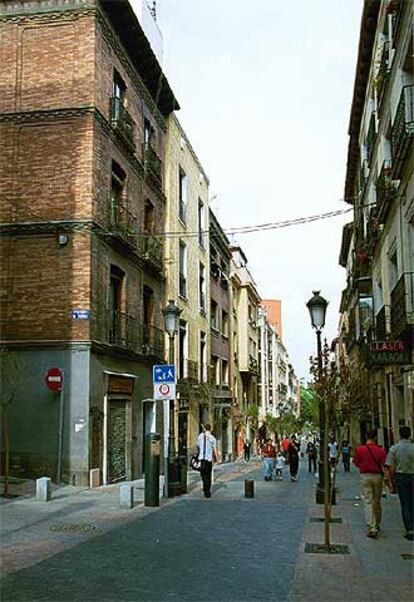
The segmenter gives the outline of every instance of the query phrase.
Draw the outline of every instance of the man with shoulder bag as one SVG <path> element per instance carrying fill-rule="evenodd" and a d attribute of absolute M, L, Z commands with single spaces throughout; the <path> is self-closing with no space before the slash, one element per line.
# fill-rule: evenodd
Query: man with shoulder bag
<path fill-rule="evenodd" d="M 213 459 L 219 464 L 219 457 L 216 445 L 216 439 L 211 432 L 211 427 L 208 423 L 202 426 L 202 432 L 199 434 L 197 442 L 198 446 L 198 460 L 201 462 L 200 473 L 203 485 L 203 490 L 205 498 L 211 498 L 211 485 L 212 473 Z"/>
<path fill-rule="evenodd" d="M 361 493 L 364 505 L 365 521 L 368 529 L 367 536 L 374 539 L 378 538 L 378 532 L 380 528 L 381 518 L 381 500 L 383 488 L 384 473 L 383 470 L 386 457 L 386 452 L 384 448 L 376 443 L 376 430 L 369 430 L 366 435 L 366 443 L 359 445 L 356 449 L 353 459 L 353 463 L 357 466 L 360 471 Z"/>

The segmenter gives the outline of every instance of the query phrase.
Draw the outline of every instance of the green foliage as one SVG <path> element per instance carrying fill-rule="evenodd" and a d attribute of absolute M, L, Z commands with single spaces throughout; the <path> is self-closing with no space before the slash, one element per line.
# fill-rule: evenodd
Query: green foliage
<path fill-rule="evenodd" d="M 259 408 L 257 404 L 253 403 L 252 403 L 248 405 L 246 415 L 251 427 L 254 429 L 258 429 Z"/>
<path fill-rule="evenodd" d="M 303 425 L 308 425 L 310 428 L 318 424 L 318 402 L 315 390 L 312 386 L 305 387 L 301 386 L 300 395 L 301 395 L 300 416 L 300 420 Z"/>

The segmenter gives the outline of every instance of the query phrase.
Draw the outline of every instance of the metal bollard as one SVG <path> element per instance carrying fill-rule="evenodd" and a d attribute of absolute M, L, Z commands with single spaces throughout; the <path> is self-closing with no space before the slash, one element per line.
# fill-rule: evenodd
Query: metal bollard
<path fill-rule="evenodd" d="M 244 483 L 245 498 L 254 498 L 254 480 L 245 480 Z"/>
<path fill-rule="evenodd" d="M 145 487 L 144 502 L 145 506 L 159 506 L 159 483 L 160 461 L 160 435 L 157 433 L 152 433 L 147 435 L 147 440 L 145 468 Z"/>

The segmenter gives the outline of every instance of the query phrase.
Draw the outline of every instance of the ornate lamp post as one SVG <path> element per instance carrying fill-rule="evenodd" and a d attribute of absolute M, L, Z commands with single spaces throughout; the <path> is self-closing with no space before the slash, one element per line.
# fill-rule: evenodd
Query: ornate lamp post
<path fill-rule="evenodd" d="M 313 296 L 306 304 L 310 314 L 312 327 L 316 330 L 317 340 L 317 355 L 318 369 L 317 376 L 319 383 L 322 377 L 322 355 L 321 332 L 325 324 L 326 310 L 329 303 L 320 295 L 320 291 L 313 291 Z M 324 458 L 326 451 L 325 428 L 325 410 L 323 402 L 319 395 L 319 416 L 320 438 L 319 471 L 319 479 L 316 494 L 316 503 L 324 503 L 324 486 L 325 482 L 324 475 Z"/>
<path fill-rule="evenodd" d="M 179 479 L 179 468 L 178 457 L 175 451 L 175 431 L 174 427 L 175 421 L 175 411 L 174 413 L 175 400 L 170 400 L 169 405 L 164 405 L 164 411 L 169 410 L 168 452 L 167 462 L 167 466 L 164 466 L 164 476 L 167 476 L 167 494 L 169 498 L 181 494 L 181 489 Z M 175 364 L 175 358 L 174 339 L 179 330 L 179 318 L 182 310 L 178 308 L 174 300 L 169 300 L 168 304 L 162 311 L 164 318 L 164 328 L 168 335 L 169 339 L 168 360 L 169 364 Z"/>

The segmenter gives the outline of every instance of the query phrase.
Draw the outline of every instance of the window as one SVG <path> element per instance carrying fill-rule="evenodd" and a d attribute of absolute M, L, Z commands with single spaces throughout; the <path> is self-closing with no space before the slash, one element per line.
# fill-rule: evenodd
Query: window
<path fill-rule="evenodd" d="M 198 231 L 199 235 L 198 237 L 199 241 L 199 245 L 204 249 L 205 249 L 205 207 L 200 198 L 198 201 Z"/>
<path fill-rule="evenodd" d="M 153 233 L 154 231 L 154 217 L 155 211 L 154 206 L 151 201 L 147 199 L 145 202 L 144 209 L 144 232 L 147 233 Z"/>
<path fill-rule="evenodd" d="M 211 300 L 210 312 L 211 320 L 211 328 L 214 330 L 218 331 L 218 307 L 217 303 L 213 300 Z"/>
<path fill-rule="evenodd" d="M 199 293 L 200 311 L 205 312 L 206 310 L 206 289 L 205 268 L 204 266 L 201 262 L 199 265 Z"/>
<path fill-rule="evenodd" d="M 222 322 L 221 320 L 222 334 L 223 336 L 228 337 L 229 331 L 229 324 L 228 313 L 224 310 L 222 310 Z"/>
<path fill-rule="evenodd" d="M 145 149 L 152 145 L 154 134 L 154 129 L 152 126 L 151 122 L 146 118 L 144 118 L 144 145 Z"/>
<path fill-rule="evenodd" d="M 228 387 L 229 381 L 229 370 L 228 361 L 223 359 L 222 360 L 222 385 Z"/>
<path fill-rule="evenodd" d="M 200 361 L 199 359 L 200 366 L 199 370 L 200 370 L 199 376 L 200 382 L 203 382 L 207 380 L 206 369 L 206 333 L 204 332 L 200 332 Z"/>
<path fill-rule="evenodd" d="M 118 99 L 122 102 L 124 101 L 127 87 L 123 79 L 119 73 L 115 70 L 114 69 L 113 86 L 113 98 Z"/>
<path fill-rule="evenodd" d="M 179 360 L 178 364 L 179 372 L 179 378 L 185 378 L 188 373 L 188 362 L 187 358 L 188 354 L 188 339 L 187 324 L 184 320 L 180 320 L 179 327 Z"/>
<path fill-rule="evenodd" d="M 122 201 L 125 185 L 126 175 L 124 171 L 118 163 L 112 160 L 111 169 L 111 194 L 110 194 L 112 202 L 119 205 Z"/>
<path fill-rule="evenodd" d="M 220 368 L 219 359 L 218 357 L 213 355 L 212 358 L 212 376 L 213 382 L 217 387 L 220 383 Z"/>
<path fill-rule="evenodd" d="M 389 256 L 389 287 L 391 291 L 392 291 L 396 284 L 398 279 L 398 265 L 397 250 L 395 249 Z"/>
<path fill-rule="evenodd" d="M 179 293 L 182 298 L 187 298 L 187 248 L 186 244 L 182 241 L 180 241 L 179 246 Z"/>
<path fill-rule="evenodd" d="M 115 344 L 121 344 L 123 338 L 121 318 L 122 317 L 121 310 L 122 297 L 125 274 L 117 265 L 111 265 L 110 270 L 109 295 L 108 306 L 109 342 Z"/>
<path fill-rule="evenodd" d="M 187 178 L 186 174 L 180 166 L 179 171 L 179 217 L 182 222 L 186 225 L 187 211 Z"/>

